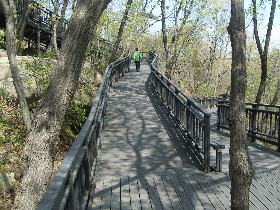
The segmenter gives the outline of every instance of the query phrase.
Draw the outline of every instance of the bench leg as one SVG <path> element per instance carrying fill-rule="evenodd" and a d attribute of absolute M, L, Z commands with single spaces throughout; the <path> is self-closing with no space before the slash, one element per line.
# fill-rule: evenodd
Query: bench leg
<path fill-rule="evenodd" d="M 218 148 L 216 151 L 216 170 L 217 172 L 221 172 L 222 170 L 222 153 Z"/>

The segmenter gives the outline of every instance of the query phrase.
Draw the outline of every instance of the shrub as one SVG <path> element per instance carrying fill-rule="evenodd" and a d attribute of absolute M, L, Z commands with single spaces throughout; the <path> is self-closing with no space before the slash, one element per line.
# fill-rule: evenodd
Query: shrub
<path fill-rule="evenodd" d="M 2 49 L 6 49 L 6 35 L 5 30 L 1 29 L 0 30 L 0 48 Z"/>
<path fill-rule="evenodd" d="M 72 102 L 69 106 L 69 107 L 66 113 L 64 124 L 65 124 L 69 125 L 71 129 L 74 133 L 78 134 L 85 122 L 87 118 L 85 105 L 82 101 L 82 103 L 78 103 Z"/>

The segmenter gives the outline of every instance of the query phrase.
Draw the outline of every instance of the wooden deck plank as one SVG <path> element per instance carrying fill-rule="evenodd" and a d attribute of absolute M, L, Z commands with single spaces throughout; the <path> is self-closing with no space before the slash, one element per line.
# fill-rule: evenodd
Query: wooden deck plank
<path fill-rule="evenodd" d="M 204 185 L 203 187 L 207 194 L 209 194 L 209 199 L 210 197 L 211 201 L 215 207 L 215 208 L 220 209 L 230 209 L 230 203 L 226 203 L 228 200 L 225 196 L 219 185 L 216 184 L 210 176 L 209 174 L 200 174 L 201 178 L 202 178 L 201 180 Z M 200 180 L 199 176 L 198 178 L 197 176 L 198 180 Z"/>
<path fill-rule="evenodd" d="M 120 179 L 116 179 L 118 180 L 112 180 L 111 183 L 111 194 L 110 205 L 110 209 L 120 209 Z"/>
<path fill-rule="evenodd" d="M 189 197 L 194 207 L 194 209 L 205 209 L 203 202 L 200 197 L 199 198 L 198 192 L 196 192 L 194 188 L 188 180 L 185 174 L 181 174 L 183 175 L 178 175 L 177 177 L 179 181 L 182 185 L 184 189 L 187 193 L 188 195 L 188 199 Z"/>
<path fill-rule="evenodd" d="M 276 183 L 277 181 L 280 185 L 280 171 L 276 169 L 272 170 L 271 169 L 271 174 L 272 174 L 275 181 Z"/>
<path fill-rule="evenodd" d="M 193 174 L 195 173 L 191 174 L 193 175 L 187 176 L 187 178 L 194 188 L 199 196 L 200 196 L 201 200 L 203 200 L 203 206 L 207 209 L 214 209 L 215 207 L 214 203 L 213 202 L 214 198 L 211 193 L 208 192 L 205 184 L 204 180 L 200 179 L 200 174 L 197 173 Z"/>
<path fill-rule="evenodd" d="M 138 177 L 138 183 L 139 191 L 141 199 L 141 209 L 146 209 L 144 210 L 148 209 L 146 210 L 152 209 L 152 207 L 149 194 L 147 188 L 146 184 L 146 180 L 145 177 Z"/>
<path fill-rule="evenodd" d="M 184 209 L 184 207 L 182 201 L 185 198 L 183 197 L 179 197 L 177 192 L 173 184 L 169 175 L 165 176 L 162 176 L 162 182 L 169 198 L 172 204 L 173 209 Z"/>
<path fill-rule="evenodd" d="M 129 177 L 127 178 L 122 178 L 121 181 L 120 185 L 121 187 L 120 193 L 121 192 L 120 198 L 121 200 L 120 206 L 120 209 L 123 209 L 132 210 L 131 204 L 130 189 L 130 179 Z"/>
<path fill-rule="evenodd" d="M 275 205 L 280 207 L 280 194 L 278 190 L 272 185 L 271 186 L 269 182 L 267 181 L 269 180 L 268 177 L 266 181 L 266 178 L 265 180 L 262 173 L 257 173 L 256 175 L 255 173 L 255 178 L 258 183 L 269 193 L 268 195 L 268 199 L 270 199 Z"/>
<path fill-rule="evenodd" d="M 145 178 L 146 183 L 146 187 L 149 195 L 149 198 L 151 202 L 152 209 L 163 209 L 163 205 L 159 196 L 158 190 L 155 184 L 154 179 L 150 177 L 151 178 Z"/>
<path fill-rule="evenodd" d="M 130 190 L 131 204 L 131 208 L 134 209 L 141 209 L 141 198 L 138 186 L 138 181 L 137 179 L 130 181 Z"/>
<path fill-rule="evenodd" d="M 269 206 L 271 206 L 271 202 L 268 201 L 263 194 L 259 192 L 257 188 L 255 186 L 253 182 L 250 188 L 250 201 L 252 201 L 255 206 L 259 209 L 269 209 Z"/>
<path fill-rule="evenodd" d="M 169 209 L 167 210 L 171 209 L 174 210 L 174 206 L 173 208 L 172 203 L 169 196 L 168 195 L 163 183 L 162 178 L 161 176 L 154 176 L 154 180 L 155 186 L 157 190 L 159 197 L 160 197 L 163 208 L 164 209 Z"/>
<path fill-rule="evenodd" d="M 226 209 L 230 208 L 230 199 L 231 201 L 230 194 L 230 188 L 227 184 L 219 175 L 223 175 L 226 176 L 222 173 L 218 173 L 214 172 L 213 173 L 209 173 L 209 177 L 210 177 L 209 183 L 211 187 L 218 188 L 219 193 L 216 192 L 220 198 L 224 203 Z"/>
<path fill-rule="evenodd" d="M 269 172 L 265 172 L 258 174 L 260 176 L 272 187 L 279 193 L 280 193 L 280 189 L 277 187 L 280 185 L 279 178 L 275 176 L 274 171 L 267 171 Z M 280 199 L 280 196 L 279 197 Z"/>
<path fill-rule="evenodd" d="M 184 187 L 180 181 L 178 175 L 172 175 L 174 176 L 170 176 L 170 180 L 176 192 L 178 197 L 180 198 L 182 203 L 183 209 L 187 210 L 190 209 L 195 209 L 195 206 L 192 201 L 188 191 L 185 190 Z"/>
<path fill-rule="evenodd" d="M 253 182 L 256 188 L 263 193 L 263 194 L 272 204 L 275 208 L 273 209 L 278 209 L 280 207 L 279 196 L 280 194 L 266 182 L 258 175 L 260 174 L 255 174 L 254 178 L 254 182 Z"/>

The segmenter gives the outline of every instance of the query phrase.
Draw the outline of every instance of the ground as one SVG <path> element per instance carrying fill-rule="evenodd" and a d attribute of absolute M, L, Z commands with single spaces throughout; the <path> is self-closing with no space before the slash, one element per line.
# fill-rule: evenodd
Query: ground
<path fill-rule="evenodd" d="M 23 149 L 25 133 L 22 121 L 20 117 L 20 110 L 18 105 L 16 101 L 8 98 L 0 97 L 0 129 L 0 173 L 7 177 L 9 176 L 13 177 L 6 185 L 4 188 L 1 182 L 0 193 L 0 209 L 12 209 L 13 201 L 15 196 L 16 188 L 20 186 L 21 168 L 21 163 L 20 158 L 22 149 Z M 76 135 L 68 128 L 64 127 L 61 132 L 59 143 L 57 148 L 57 152 L 56 159 L 54 165 L 54 174 L 63 160 L 75 139 Z"/>

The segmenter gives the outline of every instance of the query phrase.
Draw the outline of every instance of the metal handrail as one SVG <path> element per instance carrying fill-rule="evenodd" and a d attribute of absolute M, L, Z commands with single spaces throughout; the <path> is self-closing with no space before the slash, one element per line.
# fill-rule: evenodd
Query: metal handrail
<path fill-rule="evenodd" d="M 94 177 L 96 177 L 97 161 L 98 151 L 101 146 L 101 134 L 106 113 L 106 109 L 108 97 L 108 92 L 113 81 L 117 79 L 126 72 L 129 71 L 131 59 L 131 55 L 129 54 L 124 58 L 109 65 L 106 69 L 97 94 L 94 101 L 89 115 L 78 136 L 64 159 L 37 208 L 39 210 L 71 209 L 86 209 L 88 204 L 90 195 L 95 189 L 95 181 Z"/>
<path fill-rule="evenodd" d="M 167 107 L 170 111 L 176 121 L 187 136 L 189 141 L 187 143 L 194 148 L 199 158 L 202 163 L 205 172 L 210 172 L 210 118 L 211 114 L 191 97 L 186 94 L 183 90 L 176 85 L 158 70 L 158 61 L 157 56 L 154 52 L 150 51 L 149 55 L 149 59 L 151 64 L 152 78 L 152 84 L 157 92 L 161 97 Z"/>

